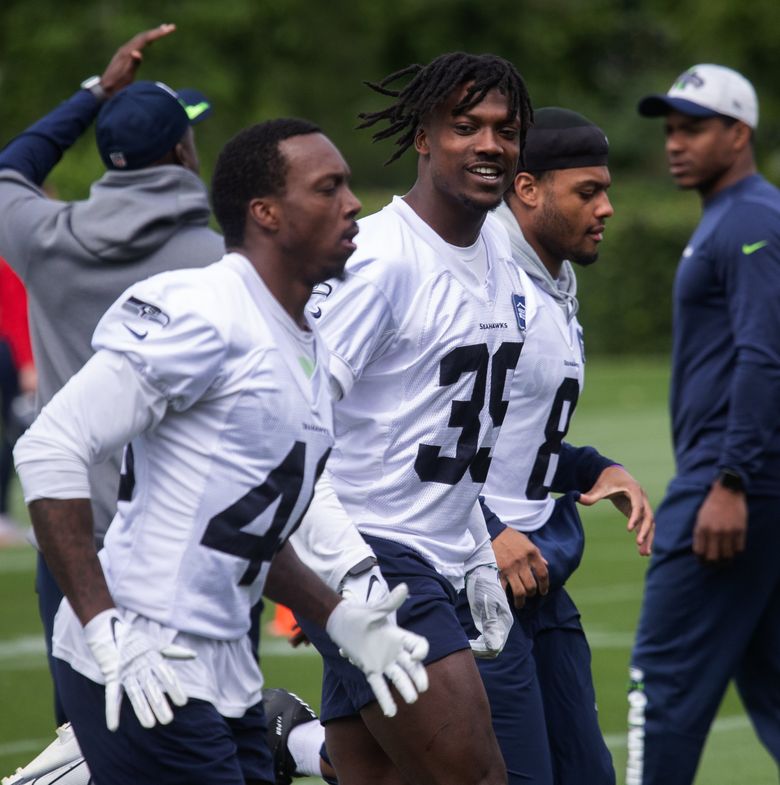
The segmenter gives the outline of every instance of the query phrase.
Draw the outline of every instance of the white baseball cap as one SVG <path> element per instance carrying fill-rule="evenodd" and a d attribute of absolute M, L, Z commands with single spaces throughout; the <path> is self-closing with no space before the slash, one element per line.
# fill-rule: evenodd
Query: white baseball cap
<path fill-rule="evenodd" d="M 695 117 L 707 117 L 720 115 L 737 119 L 754 129 L 758 126 L 758 100 L 752 84 L 743 76 L 733 69 L 714 64 L 698 64 L 688 69 L 677 78 L 667 93 L 649 95 L 639 101 L 638 110 L 641 115 L 649 117 L 662 116 L 673 110 Z"/>

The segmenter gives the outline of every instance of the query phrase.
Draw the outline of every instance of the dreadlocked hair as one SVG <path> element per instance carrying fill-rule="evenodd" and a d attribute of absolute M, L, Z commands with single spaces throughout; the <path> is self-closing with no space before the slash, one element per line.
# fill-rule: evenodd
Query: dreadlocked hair
<path fill-rule="evenodd" d="M 453 115 L 465 112 L 481 102 L 490 90 L 497 89 L 507 97 L 509 116 L 519 115 L 521 123 L 520 144 L 522 152 L 526 131 L 533 119 L 533 112 L 529 95 L 524 80 L 513 64 L 501 57 L 490 54 L 474 55 L 461 52 L 442 54 L 425 66 L 414 64 L 393 73 L 377 83 L 365 81 L 366 85 L 382 95 L 398 99 L 381 111 L 360 113 L 358 129 L 368 128 L 379 122 L 387 122 L 387 127 L 375 132 L 371 140 L 375 142 L 396 136 L 395 144 L 399 147 L 385 164 L 389 164 L 398 159 L 413 143 L 417 130 L 425 117 L 447 99 L 456 88 L 467 82 L 471 83 L 466 94 L 453 110 Z M 402 89 L 393 89 L 390 85 L 407 76 L 413 77 Z"/>

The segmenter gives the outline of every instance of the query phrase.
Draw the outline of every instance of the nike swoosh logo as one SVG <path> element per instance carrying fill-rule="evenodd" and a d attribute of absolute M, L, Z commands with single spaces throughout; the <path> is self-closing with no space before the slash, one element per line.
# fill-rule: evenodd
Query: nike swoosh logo
<path fill-rule="evenodd" d="M 372 590 L 375 585 L 379 584 L 379 580 L 376 575 L 371 575 L 370 577 L 366 595 L 366 602 L 368 602 L 370 598 Z"/>
<path fill-rule="evenodd" d="M 749 244 L 742 244 L 742 251 L 744 255 L 750 255 L 764 247 L 768 245 L 768 241 L 764 240 Z"/>
<path fill-rule="evenodd" d="M 120 621 L 118 617 L 111 617 L 111 631 L 114 643 L 117 643 L 117 639 L 115 630 L 116 626 Z"/>
<path fill-rule="evenodd" d="M 147 330 L 142 331 L 138 331 L 131 327 L 125 323 L 123 324 L 126 328 L 133 336 L 139 340 L 144 340 L 148 334 Z"/>

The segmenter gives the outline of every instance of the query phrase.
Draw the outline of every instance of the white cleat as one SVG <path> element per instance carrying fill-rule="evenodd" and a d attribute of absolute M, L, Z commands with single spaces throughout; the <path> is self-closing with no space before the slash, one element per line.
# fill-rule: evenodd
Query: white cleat
<path fill-rule="evenodd" d="M 14 774 L 2 779 L 2 785 L 92 785 L 92 779 L 71 725 L 67 723 L 57 729 L 57 738 L 32 761 L 24 767 L 18 769 Z"/>

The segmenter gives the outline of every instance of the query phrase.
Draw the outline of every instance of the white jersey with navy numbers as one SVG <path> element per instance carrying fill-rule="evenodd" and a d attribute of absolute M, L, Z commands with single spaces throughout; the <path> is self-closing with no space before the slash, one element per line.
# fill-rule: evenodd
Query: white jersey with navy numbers
<path fill-rule="evenodd" d="M 96 329 L 93 347 L 127 354 L 154 387 L 164 392 L 170 405 L 158 425 L 135 438 L 128 451 L 117 514 L 107 534 L 102 560 L 111 592 L 117 604 L 179 630 L 217 639 L 234 639 L 248 632 L 250 607 L 259 599 L 272 555 L 290 534 L 308 504 L 332 442 L 332 406 L 325 360 L 318 356 L 315 334 L 302 332 L 267 289 L 246 258 L 233 253 L 206 269 L 159 275 L 133 287 L 105 315 Z"/>
<path fill-rule="evenodd" d="M 248 639 L 251 608 L 260 597 L 272 557 L 290 535 L 307 508 L 333 442 L 332 400 L 327 351 L 315 332 L 300 329 L 267 288 L 249 261 L 239 254 L 230 254 L 207 268 L 161 274 L 130 287 L 100 320 L 93 339 L 96 354 L 47 406 L 20 444 L 16 455 L 27 498 L 81 498 L 87 485 L 86 465 L 128 440 L 117 511 L 99 555 L 110 593 L 124 618 L 164 645 L 173 641 L 197 651 L 197 659 L 173 663 L 187 695 L 212 702 L 225 716 L 238 716 L 260 699 L 262 679 Z M 85 642 L 81 626 L 65 599 L 55 621 L 54 654 L 88 677 L 101 683 L 101 673 Z"/>
<path fill-rule="evenodd" d="M 344 394 L 335 407 L 336 444 L 328 464 L 333 486 L 342 504 L 362 532 L 397 541 L 421 553 L 439 572 L 458 583 L 463 577 L 465 563 L 479 546 L 482 532 L 475 533 L 473 509 L 492 460 L 492 450 L 506 410 L 510 385 L 534 311 L 533 284 L 510 259 L 506 230 L 489 215 L 479 236 L 487 263 L 485 279 L 480 283 L 453 250 L 398 196 L 389 206 L 359 222 L 358 247 L 348 263 L 344 280 L 315 287 L 310 307 L 331 353 L 330 368 Z"/>
<path fill-rule="evenodd" d="M 522 531 L 533 531 L 543 526 L 552 512 L 554 501 L 548 492 L 558 464 L 558 456 L 584 381 L 584 356 L 582 330 L 575 316 L 567 320 L 566 312 L 547 292 L 535 287 L 537 306 L 534 320 L 529 323 L 526 342 L 511 384 L 509 406 L 494 453 L 490 471 L 483 490 L 487 504 L 503 523 Z"/>

